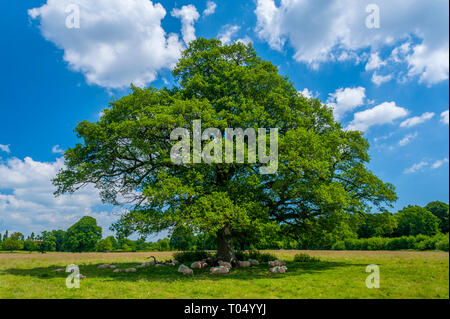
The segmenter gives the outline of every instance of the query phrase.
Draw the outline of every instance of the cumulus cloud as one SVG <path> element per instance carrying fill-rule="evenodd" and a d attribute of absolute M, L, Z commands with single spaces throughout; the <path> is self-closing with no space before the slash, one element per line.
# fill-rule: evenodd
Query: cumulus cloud
<path fill-rule="evenodd" d="M 172 10 L 171 15 L 181 20 L 182 28 L 183 41 L 187 44 L 196 39 L 194 23 L 198 20 L 200 16 L 195 6 L 193 5 L 186 5 L 181 7 L 181 9 L 176 8 Z"/>
<path fill-rule="evenodd" d="M 402 146 L 408 145 L 414 139 L 418 136 L 418 132 L 413 132 L 415 133 L 408 134 L 402 139 L 399 141 L 399 145 Z"/>
<path fill-rule="evenodd" d="M 349 130 L 356 130 L 365 132 L 371 127 L 376 125 L 391 124 L 397 119 L 404 117 L 408 115 L 409 111 L 403 107 L 397 106 L 395 102 L 385 102 L 372 108 L 364 111 L 358 112 L 354 114 L 354 118 L 347 128 Z"/>
<path fill-rule="evenodd" d="M 52 153 L 57 154 L 63 154 L 64 152 L 65 151 L 61 149 L 60 146 L 61 145 L 54 145 L 52 148 Z"/>
<path fill-rule="evenodd" d="M 415 164 L 411 166 L 411 167 L 404 170 L 404 174 L 408 174 L 415 173 L 421 170 L 427 166 L 428 166 L 428 162 L 424 161 L 422 161 L 420 162 Z"/>
<path fill-rule="evenodd" d="M 448 0 L 437 0 L 432 3 L 420 0 L 383 0 L 377 1 L 380 11 L 381 28 L 368 29 L 365 24 L 368 14 L 365 7 L 372 2 L 368 0 L 313 1 L 301 0 L 284 0 L 277 6 L 274 0 L 257 0 L 256 14 L 257 22 L 255 30 L 259 38 L 267 42 L 271 48 L 282 51 L 287 44 L 294 49 L 294 59 L 307 64 L 313 68 L 318 68 L 321 63 L 332 61 L 343 61 L 349 58 L 363 58 L 364 51 L 378 52 L 382 49 L 397 46 L 396 59 L 406 65 L 408 77 L 416 79 L 429 85 L 448 79 L 449 59 Z M 389 63 L 381 60 L 376 52 L 370 56 L 366 67 L 368 71 L 377 69 Z M 415 44 L 409 42 L 411 38 L 418 39 Z M 409 49 L 403 44 L 410 43 Z M 406 53 L 402 51 L 408 49 Z"/>
<path fill-rule="evenodd" d="M 365 67 L 366 71 L 374 70 L 378 69 L 382 66 L 386 64 L 386 62 L 381 60 L 378 54 L 379 53 L 372 53 Z"/>
<path fill-rule="evenodd" d="M 366 96 L 365 92 L 365 88 L 361 87 L 357 87 L 353 88 L 341 88 L 337 89 L 334 93 L 330 93 L 327 101 L 327 105 L 332 108 L 336 120 L 340 120 L 347 113 L 351 111 L 364 104 L 364 101 Z"/>
<path fill-rule="evenodd" d="M 432 169 L 436 169 L 442 166 L 443 164 L 448 163 L 449 163 L 449 158 L 443 158 L 445 159 L 435 161 L 431 166 Z"/>
<path fill-rule="evenodd" d="M 118 218 L 106 210 L 105 206 L 101 204 L 97 190 L 91 186 L 87 187 L 72 195 L 65 195 L 55 198 L 53 194 L 55 190 L 51 182 L 59 170 L 64 168 L 64 160 L 60 158 L 53 162 L 44 162 L 34 161 L 30 156 L 23 159 L 13 158 L 0 164 L 0 220 L 4 222 L 4 227 L 12 231 L 20 231 L 26 233 L 55 229 L 65 229 L 82 217 L 87 215 L 95 217 L 106 233 L 110 224 Z"/>
<path fill-rule="evenodd" d="M 224 25 L 221 30 L 218 34 L 218 38 L 223 44 L 227 44 L 231 42 L 232 37 L 240 30 L 240 27 L 236 25 Z"/>
<path fill-rule="evenodd" d="M 403 121 L 400 125 L 401 127 L 405 127 L 407 128 L 412 127 L 425 122 L 425 121 L 429 120 L 434 117 L 435 113 L 431 112 L 426 112 L 421 115 L 422 116 L 417 116 L 409 118 Z"/>
<path fill-rule="evenodd" d="M 11 151 L 10 152 L 10 148 L 9 146 L 11 145 L 6 145 L 0 144 L 0 151 L 7 152 L 5 153 L 10 153 Z"/>
<path fill-rule="evenodd" d="M 307 88 L 305 88 L 301 91 L 298 92 L 305 97 L 310 99 L 311 98 L 316 98 L 317 94 L 317 93 L 315 94 Z"/>
<path fill-rule="evenodd" d="M 375 85 L 379 86 L 384 83 L 390 81 L 392 79 L 392 75 L 390 74 L 384 76 L 376 74 L 378 73 L 376 72 L 374 72 L 372 76 L 372 81 Z"/>
<path fill-rule="evenodd" d="M 64 51 L 64 59 L 72 70 L 83 73 L 88 83 L 110 88 L 121 88 L 126 87 L 132 83 L 142 87 L 155 80 L 159 72 L 164 69 L 173 67 L 181 55 L 183 44 L 175 33 L 167 35 L 161 25 L 161 20 L 166 16 L 166 11 L 161 4 L 156 4 L 148 0 L 131 0 L 127 1 L 117 0 L 49 0 L 40 7 L 31 9 L 27 12 L 32 19 L 39 19 L 41 32 L 44 38 L 51 42 Z M 66 8 L 70 5 L 77 5 L 80 9 L 80 28 L 66 28 Z"/>
<path fill-rule="evenodd" d="M 449 110 L 447 110 L 441 113 L 441 119 L 440 121 L 445 124 L 449 124 Z"/>
<path fill-rule="evenodd" d="M 217 4 L 212 1 L 207 1 L 207 6 L 205 10 L 203 12 L 203 16 L 208 16 L 214 14 L 215 11 L 217 7 Z"/>

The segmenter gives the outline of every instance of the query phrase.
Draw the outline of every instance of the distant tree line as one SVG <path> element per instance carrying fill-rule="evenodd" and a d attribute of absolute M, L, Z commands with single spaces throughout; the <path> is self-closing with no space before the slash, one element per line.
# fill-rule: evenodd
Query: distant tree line
<path fill-rule="evenodd" d="M 436 249 L 448 251 L 449 243 L 449 205 L 443 202 L 433 201 L 424 207 L 416 206 L 408 206 L 395 213 L 383 212 L 372 214 L 365 213 L 349 215 L 345 217 L 340 216 L 337 220 L 332 221 L 328 218 L 316 223 L 304 225 L 304 231 L 298 236 L 289 238 L 283 230 L 283 224 L 279 227 L 266 227 L 261 230 L 239 236 L 234 243 L 236 250 L 272 249 L 305 249 L 390 250 L 405 249 L 432 250 Z M 6 231 L 0 238 L 0 250 L 7 251 L 16 251 L 20 250 L 46 252 L 89 252 L 96 251 L 100 252 L 119 251 L 129 252 L 142 251 L 168 251 L 177 250 L 181 251 L 212 250 L 216 249 L 217 241 L 216 235 L 198 232 L 188 225 L 180 224 L 173 229 L 167 238 L 160 239 L 155 242 L 147 242 L 144 237 L 136 240 L 130 239 L 118 229 L 112 228 L 118 234 L 102 239 L 102 229 L 93 217 L 85 216 L 65 231 L 61 230 L 45 231 L 38 235 L 32 234 L 26 238 L 23 234 L 17 232 L 10 234 Z M 338 227 L 326 223 L 338 223 Z"/>

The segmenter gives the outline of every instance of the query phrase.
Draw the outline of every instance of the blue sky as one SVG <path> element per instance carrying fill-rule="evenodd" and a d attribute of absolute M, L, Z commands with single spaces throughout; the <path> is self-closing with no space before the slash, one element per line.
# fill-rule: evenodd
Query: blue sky
<path fill-rule="evenodd" d="M 113 97 L 118 98 L 128 93 L 129 84 L 160 87 L 171 82 L 170 71 L 186 44 L 195 37 L 217 37 L 226 42 L 241 41 L 252 42 L 259 55 L 277 65 L 281 73 L 288 76 L 301 93 L 318 98 L 332 108 L 344 127 L 363 130 L 371 145 L 371 169 L 384 180 L 395 184 L 399 197 L 395 210 L 410 204 L 424 205 L 433 200 L 449 201 L 448 128 L 449 91 L 448 74 L 449 65 L 448 0 L 423 1 L 415 0 L 371 1 L 349 0 L 340 1 L 274 0 L 212 2 L 200 0 L 151 2 L 147 0 L 31 0 L 2 2 L 0 6 L 3 13 L 0 25 L 3 31 L 0 59 L 2 72 L 0 114 L 0 232 L 6 229 L 27 233 L 67 227 L 84 215 L 95 216 L 105 231 L 121 210 L 101 205 L 95 189 L 89 188 L 73 196 L 54 198 L 52 185 L 48 182 L 63 165 L 60 152 L 78 142 L 73 129 L 80 120 L 96 121 L 101 111 Z M 375 4 L 379 10 L 379 26 L 376 22 L 377 11 L 368 10 L 368 4 Z M 79 8 L 79 28 L 75 27 L 76 15 L 71 4 Z"/>

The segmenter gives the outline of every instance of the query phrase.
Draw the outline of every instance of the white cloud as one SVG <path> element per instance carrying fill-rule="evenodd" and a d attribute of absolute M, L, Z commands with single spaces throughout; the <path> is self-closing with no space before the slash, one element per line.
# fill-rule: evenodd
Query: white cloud
<path fill-rule="evenodd" d="M 392 124 L 395 120 L 403 117 L 408 115 L 408 110 L 402 107 L 397 106 L 395 102 L 385 102 L 372 108 L 364 111 L 358 112 L 354 114 L 354 118 L 347 128 L 349 130 L 357 130 L 365 132 L 372 126 L 379 125 L 388 124 Z"/>
<path fill-rule="evenodd" d="M 72 195 L 64 195 L 56 198 L 53 194 L 55 189 L 51 181 L 60 169 L 64 168 L 64 163 L 62 157 L 53 162 L 43 162 L 35 161 L 27 156 L 24 160 L 13 158 L 4 163 L 0 163 L 0 218 L 3 222 L 3 227 L 13 231 L 20 231 L 26 233 L 57 229 L 65 229 L 82 217 L 87 215 L 95 217 L 106 233 L 112 222 L 118 217 L 105 211 L 106 207 L 101 204 L 97 190 L 93 187 L 89 186 Z"/>
<path fill-rule="evenodd" d="M 64 51 L 64 59 L 72 70 L 83 73 L 88 83 L 110 88 L 121 88 L 129 86 L 132 82 L 136 85 L 142 87 L 155 80 L 159 72 L 164 69 L 173 67 L 180 57 L 183 46 L 176 34 L 167 35 L 161 25 L 161 20 L 166 16 L 166 11 L 161 4 L 154 4 L 148 0 L 98 0 L 94 1 L 86 0 L 47 0 L 46 4 L 28 11 L 29 16 L 33 19 L 39 19 L 41 32 L 45 39 L 52 42 Z M 65 24 L 66 16 L 65 10 L 69 4 L 80 5 L 80 28 L 74 29 L 67 28 Z"/>
<path fill-rule="evenodd" d="M 336 120 L 340 120 L 347 113 L 355 109 L 363 104 L 366 96 L 365 93 L 365 88 L 361 87 L 356 87 L 354 88 L 341 88 L 337 89 L 334 93 L 330 93 L 327 101 L 327 105 L 332 108 Z"/>
<path fill-rule="evenodd" d="M 200 16 L 195 6 L 193 5 L 186 5 L 181 7 L 181 9 L 176 8 L 172 10 L 171 15 L 181 20 L 182 28 L 183 41 L 187 44 L 196 39 L 195 32 L 194 23 L 198 20 Z"/>
<path fill-rule="evenodd" d="M 11 151 L 10 152 L 10 148 L 9 146 L 11 145 L 6 145 L 0 144 L 0 151 L 7 152 L 5 153 L 10 153 Z"/>
<path fill-rule="evenodd" d="M 443 164 L 448 163 L 449 163 L 449 158 L 445 158 L 442 160 L 438 160 L 433 163 L 431 167 L 432 169 L 436 169 L 442 166 Z"/>
<path fill-rule="evenodd" d="M 449 124 L 449 110 L 447 110 L 441 113 L 441 119 L 440 121 L 445 124 Z"/>
<path fill-rule="evenodd" d="M 212 1 L 207 1 L 207 6 L 205 10 L 203 12 L 203 16 L 208 16 L 214 14 L 215 11 L 217 7 L 217 4 Z"/>
<path fill-rule="evenodd" d="M 407 128 L 415 126 L 429 120 L 434 117 L 435 113 L 431 112 L 426 112 L 421 115 L 422 116 L 417 116 L 409 118 L 403 121 L 400 125 L 402 127 L 407 127 Z"/>
<path fill-rule="evenodd" d="M 418 132 L 414 132 L 416 133 L 407 134 L 403 139 L 399 141 L 399 145 L 402 146 L 404 146 L 408 144 L 414 139 L 418 136 Z"/>
<path fill-rule="evenodd" d="M 224 25 L 221 30 L 218 34 L 217 36 L 220 41 L 224 44 L 226 44 L 230 43 L 232 38 L 240 29 L 240 27 L 236 25 Z"/>
<path fill-rule="evenodd" d="M 379 53 L 372 53 L 370 56 L 369 60 L 366 65 L 365 68 L 366 71 L 375 70 L 380 68 L 381 66 L 386 65 L 386 62 L 381 60 L 378 54 Z"/>
<path fill-rule="evenodd" d="M 414 173 L 421 170 L 425 167 L 428 166 L 428 162 L 424 161 L 422 161 L 420 162 L 415 164 L 409 168 L 408 168 L 404 170 L 404 174 L 409 174 Z"/>
<path fill-rule="evenodd" d="M 448 0 L 438 0 L 431 2 L 419 0 L 380 0 L 376 3 L 380 9 L 381 28 L 375 29 L 366 28 L 365 21 L 369 14 L 365 10 L 370 1 L 352 0 L 326 1 L 284 0 L 277 6 L 274 0 L 258 0 L 255 12 L 257 19 L 256 32 L 260 39 L 264 40 L 275 50 L 283 50 L 286 43 L 295 50 L 294 57 L 297 61 L 305 63 L 314 68 L 318 68 L 322 62 L 341 61 L 354 57 L 357 63 L 359 58 L 363 58 L 363 51 L 379 52 L 383 49 L 407 42 L 412 38 L 417 39 L 416 43 L 412 44 L 407 53 L 397 54 L 398 62 L 404 63 L 407 69 L 406 74 L 411 78 L 416 78 L 429 85 L 448 79 L 449 63 Z M 374 70 L 388 64 L 376 55 L 371 57 L 367 66 L 367 70 Z M 401 53 L 400 47 L 395 53 Z"/>
<path fill-rule="evenodd" d="M 305 88 L 301 91 L 298 92 L 303 95 L 305 97 L 311 99 L 311 98 L 315 98 L 317 95 L 317 93 L 315 94 L 307 88 Z"/>
<path fill-rule="evenodd" d="M 378 86 L 379 86 L 384 83 L 390 81 L 392 79 L 392 75 L 390 74 L 384 76 L 376 74 L 378 73 L 376 72 L 374 72 L 372 76 L 372 82 Z"/>
<path fill-rule="evenodd" d="M 52 153 L 59 154 L 63 154 L 64 152 L 65 151 L 61 149 L 60 146 L 61 145 L 54 145 L 52 148 Z"/>

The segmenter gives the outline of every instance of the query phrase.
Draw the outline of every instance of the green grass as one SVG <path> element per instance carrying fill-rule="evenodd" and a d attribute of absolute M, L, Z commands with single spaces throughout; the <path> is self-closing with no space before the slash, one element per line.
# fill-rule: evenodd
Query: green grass
<path fill-rule="evenodd" d="M 266 264 L 246 269 L 233 269 L 229 275 L 209 275 L 209 269 L 194 270 L 194 276 L 185 277 L 177 272 L 177 267 L 167 267 L 138 269 L 137 273 L 114 273 L 110 270 L 98 270 L 97 265 L 104 263 L 113 263 L 120 268 L 134 267 L 146 260 L 148 256 L 153 255 L 162 260 L 171 258 L 171 253 L 91 253 L 75 254 L 65 253 L 33 254 L 21 254 L 0 253 L 0 298 L 171 298 L 193 299 L 198 298 L 348 298 L 449 298 L 449 255 L 445 252 L 340 251 L 270 251 L 286 261 L 288 269 L 286 274 L 270 274 Z M 65 285 L 66 273 L 56 273 L 54 269 L 63 268 L 70 264 L 76 264 L 87 278 L 82 280 L 80 289 L 68 289 Z M 377 264 L 380 268 L 381 283 L 379 289 L 368 289 L 364 283 L 368 274 L 364 271 L 369 264 Z M 320 258 L 320 262 L 293 262 L 294 254 L 303 253 Z"/>

